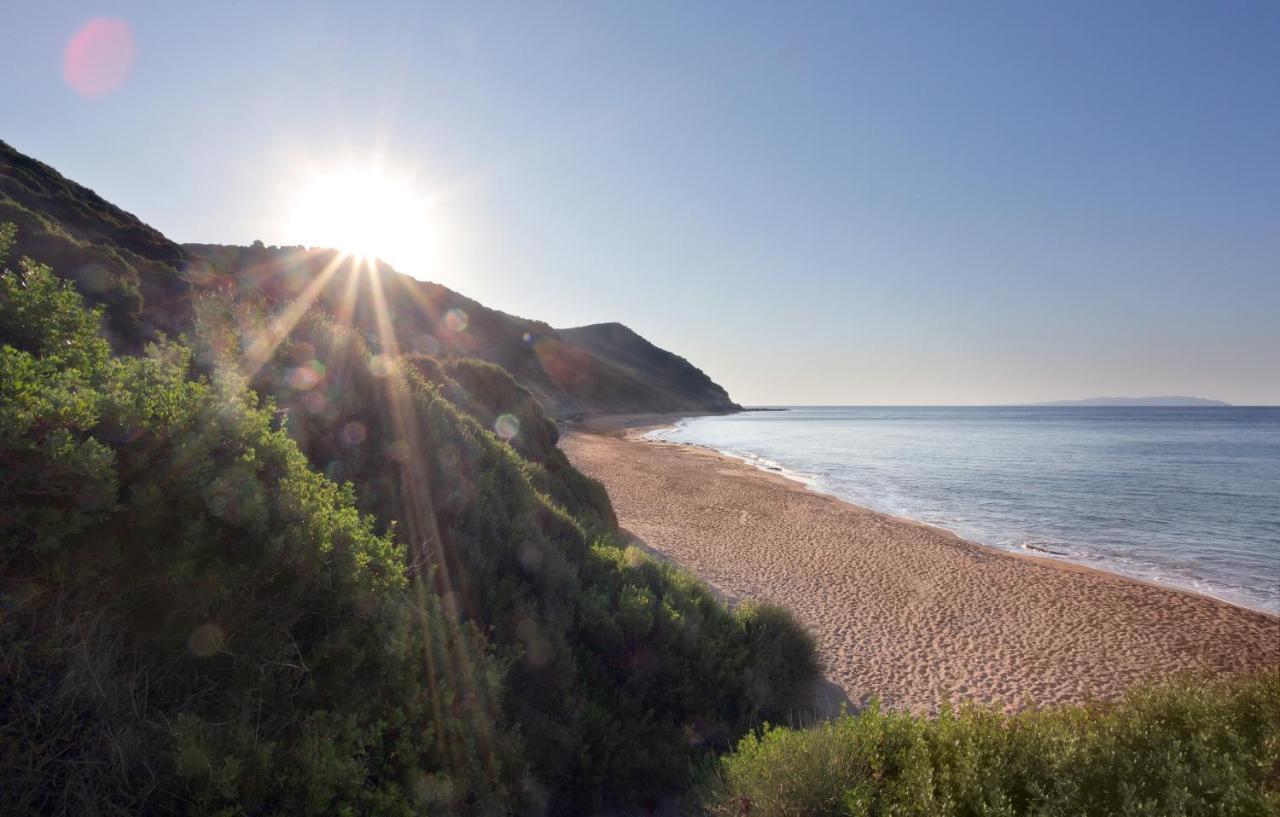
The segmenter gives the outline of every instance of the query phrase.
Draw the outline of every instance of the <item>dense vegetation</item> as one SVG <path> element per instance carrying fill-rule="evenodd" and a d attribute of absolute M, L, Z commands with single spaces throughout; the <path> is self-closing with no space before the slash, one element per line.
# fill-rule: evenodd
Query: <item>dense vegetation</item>
<path fill-rule="evenodd" d="M 1025 712 L 1012 717 L 990 708 L 970 707 L 945 711 L 934 719 L 872 708 L 801 731 L 773 727 L 745 738 L 721 763 L 708 787 L 707 802 L 711 814 L 760 817 L 791 815 L 936 815 L 940 817 L 992 815 L 1191 817 L 1195 815 L 1274 815 L 1280 813 L 1280 670 L 1256 677 L 1214 682 L 1189 680 L 1135 689 L 1118 703 Z"/>
<path fill-rule="evenodd" d="M 159 339 L 140 356 L 116 355 L 100 335 L 101 313 L 84 309 L 75 290 L 36 263 L 0 275 L 0 529 L 5 613 L 0 626 L 5 671 L 0 699 L 0 758 L 6 807 L 42 813 L 349 813 L 354 814 L 571 812 L 670 796 L 688 785 L 692 761 L 709 749 L 726 746 L 761 718 L 780 718 L 805 705 L 814 670 L 812 645 L 784 613 L 766 608 L 729 611 L 695 580 L 617 543 L 606 496 L 554 451 L 554 433 L 516 384 L 484 364 L 371 355 L 359 335 L 314 315 L 254 373 L 237 366 L 266 316 L 252 304 L 213 299 L 201 304 L 194 343 Z M 491 417 L 528 459 L 480 422 Z"/>

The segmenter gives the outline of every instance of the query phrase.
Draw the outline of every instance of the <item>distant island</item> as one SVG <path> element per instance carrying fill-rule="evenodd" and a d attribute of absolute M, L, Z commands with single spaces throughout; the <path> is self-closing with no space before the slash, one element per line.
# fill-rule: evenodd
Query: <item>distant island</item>
<path fill-rule="evenodd" d="M 1076 400 L 1065 400 L 1034 403 L 1028 405 L 1042 407 L 1090 406 L 1097 407 L 1123 407 L 1130 406 L 1153 407 L 1226 407 L 1232 405 L 1226 402 L 1202 398 L 1182 396 L 1155 396 L 1153 397 L 1098 397 Z"/>

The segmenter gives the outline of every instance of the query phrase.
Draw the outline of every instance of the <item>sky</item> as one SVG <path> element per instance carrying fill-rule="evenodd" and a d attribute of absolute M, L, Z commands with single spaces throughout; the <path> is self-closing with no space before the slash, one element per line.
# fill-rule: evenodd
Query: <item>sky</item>
<path fill-rule="evenodd" d="M 507 312 L 566 326 L 617 320 L 695 363 L 744 404 L 995 404 L 1096 396 L 1195 395 L 1244 404 L 1280 404 L 1280 2 L 501 3 L 35 3 L 0 1 L 9 36 L 0 55 L 0 137 L 182 242 L 314 244 L 329 221 L 303 215 L 320 179 L 375 164 L 411 205 L 379 218 L 389 263 Z"/>

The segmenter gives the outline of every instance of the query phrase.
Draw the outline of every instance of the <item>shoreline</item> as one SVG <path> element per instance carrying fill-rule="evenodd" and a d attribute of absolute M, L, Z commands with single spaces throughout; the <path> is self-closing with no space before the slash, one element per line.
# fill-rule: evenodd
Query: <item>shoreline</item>
<path fill-rule="evenodd" d="M 939 526 L 854 505 L 787 475 L 705 447 L 641 439 L 642 435 L 693 414 L 598 416 L 567 430 L 561 444 L 577 467 L 606 484 L 622 525 L 645 548 L 690 570 L 729 599 L 753 598 L 790 608 L 814 634 L 827 676 L 857 705 L 877 696 L 889 706 L 933 712 L 942 700 L 994 703 L 1010 709 L 1115 697 L 1134 682 L 1186 672 L 1220 674 L 1280 665 L 1280 617 L 1191 590 L 1045 555 L 1016 552 L 971 541 Z"/>
<path fill-rule="evenodd" d="M 942 525 L 869 507 L 817 488 L 802 475 L 781 466 L 777 469 L 761 466 L 749 458 L 697 443 L 671 442 L 659 439 L 650 439 L 644 436 L 653 431 L 674 427 L 679 420 L 714 414 L 706 413 L 681 415 L 606 415 L 593 419 L 602 427 L 608 428 L 617 423 L 616 433 L 628 439 L 643 443 L 694 448 L 746 465 L 764 474 L 781 477 L 817 495 L 827 497 L 867 512 L 881 515 L 907 524 L 923 526 L 955 538 L 966 545 L 1017 558 L 1025 558 L 1052 565 L 1095 572 L 1158 588 L 1187 594 L 1274 619 L 1280 623 L 1280 612 L 1275 612 L 1223 597 L 1207 591 L 1077 561 L 1069 555 L 1033 547 L 1020 550 L 992 545 L 972 539 Z M 640 426 L 625 425 L 631 417 L 664 419 Z M 1043 555 L 1031 552 L 1026 550 L 1040 550 Z"/>

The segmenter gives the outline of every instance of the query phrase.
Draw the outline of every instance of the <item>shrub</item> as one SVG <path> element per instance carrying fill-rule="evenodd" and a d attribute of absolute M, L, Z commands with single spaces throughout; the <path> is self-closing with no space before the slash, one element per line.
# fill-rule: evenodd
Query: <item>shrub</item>
<path fill-rule="evenodd" d="M 0 496 L 0 570 L 5 614 L 0 624 L 5 672 L 0 681 L 0 755 L 6 807 L 23 813 L 176 812 L 204 814 L 277 812 L 407 814 L 428 806 L 456 813 L 504 812 L 521 800 L 522 757 L 497 708 L 499 667 L 475 628 L 453 622 L 405 570 L 402 548 L 356 511 L 353 494 L 312 471 L 291 438 L 271 424 L 272 411 L 230 379 L 214 382 L 192 377 L 189 351 L 175 343 L 153 345 L 144 357 L 113 357 L 95 331 L 99 313 L 81 310 L 77 294 L 39 265 L 0 275 L 0 457 L 5 489 Z"/>
<path fill-rule="evenodd" d="M 1252 677 L 1209 682 L 1187 679 L 1134 689 L 1118 702 L 1005 714 L 991 708 L 967 706 L 932 719 L 871 707 L 803 731 L 772 727 L 743 739 L 723 760 L 707 785 L 706 804 L 710 813 L 725 815 L 1046 815 L 1274 815 L 1280 806 L 1280 670 Z"/>

